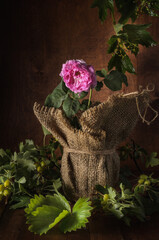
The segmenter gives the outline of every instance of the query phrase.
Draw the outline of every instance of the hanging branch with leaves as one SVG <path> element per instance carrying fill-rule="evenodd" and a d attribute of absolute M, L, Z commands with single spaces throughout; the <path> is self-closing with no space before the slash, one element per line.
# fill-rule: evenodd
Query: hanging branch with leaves
<path fill-rule="evenodd" d="M 150 34 L 147 30 L 152 24 L 138 24 L 134 23 L 140 15 L 145 14 L 152 16 L 158 16 L 157 12 L 159 9 L 159 1 L 157 0 L 148 1 L 142 0 L 126 0 L 128 1 L 120 0 L 94 0 L 94 1 L 91 7 L 93 8 L 96 7 L 99 9 L 99 17 L 102 23 L 105 21 L 108 15 L 108 12 L 110 12 L 112 17 L 112 22 L 114 29 L 115 34 L 108 39 L 108 54 L 113 55 L 108 63 L 108 72 L 104 69 L 96 72 L 97 76 L 104 78 L 100 81 L 98 81 L 96 90 L 97 88 L 98 92 L 103 86 L 103 82 L 110 90 L 114 91 L 121 90 L 123 82 L 127 87 L 128 85 L 126 74 L 126 72 L 133 74 L 137 74 L 136 73 L 135 69 L 129 57 L 129 54 L 132 54 L 136 56 L 139 52 L 139 46 L 152 47 L 157 45 Z M 115 15 L 115 7 L 116 7 L 121 16 L 120 16 L 119 20 L 116 20 Z M 127 23 L 130 18 L 133 24 Z"/>

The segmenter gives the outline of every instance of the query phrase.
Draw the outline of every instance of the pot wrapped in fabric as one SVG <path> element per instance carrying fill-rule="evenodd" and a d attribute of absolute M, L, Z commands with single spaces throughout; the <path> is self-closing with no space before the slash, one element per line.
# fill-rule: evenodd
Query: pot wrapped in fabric
<path fill-rule="evenodd" d="M 76 129 L 72 126 L 62 110 L 53 108 L 42 107 L 36 103 L 34 105 L 34 112 L 39 121 L 60 143 L 63 147 L 63 154 L 61 164 L 61 173 L 63 184 L 63 188 L 66 195 L 69 199 L 74 200 L 80 197 L 88 197 L 92 198 L 95 191 L 95 185 L 97 184 L 115 186 L 119 178 L 120 162 L 116 149 L 117 145 L 127 138 L 134 127 L 139 117 L 139 109 L 141 114 L 146 110 L 149 99 L 147 90 L 140 93 L 134 93 L 126 95 L 118 94 L 110 96 L 107 101 L 97 105 L 83 112 L 79 118 L 79 122 L 81 126 L 81 130 Z"/>

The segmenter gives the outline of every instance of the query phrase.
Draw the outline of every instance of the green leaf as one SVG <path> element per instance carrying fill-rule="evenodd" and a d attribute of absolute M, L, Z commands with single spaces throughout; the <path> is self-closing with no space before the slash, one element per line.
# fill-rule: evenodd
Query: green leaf
<path fill-rule="evenodd" d="M 15 209 L 13 210 L 20 208 L 26 207 L 29 203 L 30 201 L 30 197 L 28 196 L 20 196 L 22 195 L 18 196 L 17 198 L 12 197 L 12 201 L 15 200 L 13 201 L 17 203 L 9 203 L 11 204 L 10 209 Z"/>
<path fill-rule="evenodd" d="M 120 11 L 121 17 L 119 20 L 119 23 L 122 24 L 127 22 L 129 18 L 131 18 L 133 22 L 134 21 L 135 21 L 137 17 L 136 12 L 137 3 L 133 0 L 126 0 L 128 1 L 122 0 L 115 0 L 116 5 L 118 10 L 119 13 Z"/>
<path fill-rule="evenodd" d="M 114 4 L 113 0 L 94 0 L 93 4 L 91 6 L 92 8 L 97 7 L 98 7 L 99 11 L 99 17 L 102 22 L 104 22 L 107 16 L 107 11 L 109 8 L 111 12 L 114 13 Z"/>
<path fill-rule="evenodd" d="M 71 92 L 72 97 L 76 99 L 81 99 L 87 96 L 88 92 L 75 93 L 69 90 L 69 92 Z"/>
<path fill-rule="evenodd" d="M 129 41 L 133 43 L 140 44 L 144 46 L 149 47 L 156 46 L 157 44 L 152 38 L 149 32 L 145 30 L 151 26 L 151 24 L 128 24 L 123 26 L 123 30 L 118 33 L 122 34 L 126 34 L 127 36 Z"/>
<path fill-rule="evenodd" d="M 51 135 L 51 133 L 42 125 L 41 124 L 44 136 Z"/>
<path fill-rule="evenodd" d="M 125 72 L 124 68 L 123 70 L 122 61 L 122 57 L 116 54 L 115 55 L 114 54 L 108 63 L 108 68 L 109 72 L 113 67 L 115 67 L 117 71 L 121 72 Z"/>
<path fill-rule="evenodd" d="M 24 176 L 20 178 L 17 182 L 21 184 L 27 183 L 26 182 L 26 178 Z"/>
<path fill-rule="evenodd" d="M 11 158 L 11 156 L 6 153 L 3 149 L 0 149 L 0 165 L 3 170 L 4 166 L 10 164 Z"/>
<path fill-rule="evenodd" d="M 118 44 L 118 39 L 117 41 L 118 37 L 115 35 L 113 35 L 108 41 L 108 43 L 109 47 L 107 51 L 109 54 L 114 52 L 114 51 L 116 48 Z"/>
<path fill-rule="evenodd" d="M 127 80 L 126 76 L 122 73 L 118 71 L 114 70 L 112 70 L 109 74 L 105 80 L 104 78 L 104 82 L 107 87 L 113 91 L 116 91 L 121 90 L 122 86 L 122 83 L 125 83 L 127 87 L 128 83 L 127 85 Z"/>
<path fill-rule="evenodd" d="M 159 164 L 159 158 L 157 158 L 157 152 L 152 152 L 150 156 L 150 157 L 147 158 L 146 165 L 147 168 L 150 167 L 158 166 Z"/>
<path fill-rule="evenodd" d="M 104 69 L 96 71 L 96 75 L 100 77 L 106 77 L 107 76 L 107 72 L 106 69 L 102 68 Z"/>
<path fill-rule="evenodd" d="M 101 82 L 97 81 L 97 84 L 95 88 L 96 91 L 100 91 L 103 86 L 103 82 Z"/>
<path fill-rule="evenodd" d="M 61 221 L 60 225 L 60 229 L 64 232 L 71 231 L 73 231 L 82 227 L 85 227 L 85 225 L 88 221 L 87 218 L 91 215 L 90 211 L 92 210 L 91 204 L 88 200 L 83 198 L 78 200 L 75 204 L 73 208 L 71 214 L 71 209 L 69 204 L 65 197 L 58 193 L 53 196 L 47 195 L 49 196 L 43 197 L 42 195 L 38 196 L 36 194 L 34 198 L 30 200 L 30 204 L 28 206 L 25 210 L 27 218 L 27 222 L 30 226 L 29 225 L 29 230 L 35 233 L 41 234 L 45 233 L 59 222 Z"/>
<path fill-rule="evenodd" d="M 66 99 L 67 95 L 67 92 L 68 90 L 65 85 L 63 81 L 61 81 L 59 85 L 54 89 L 52 93 L 48 95 L 45 101 L 45 105 L 44 103 L 45 106 L 59 108 L 62 104 L 62 102 Z"/>
<path fill-rule="evenodd" d="M 18 165 L 21 165 L 21 167 L 26 168 L 27 168 L 28 171 L 31 172 L 29 171 L 34 171 L 36 168 L 33 160 L 31 159 L 30 158 L 30 152 L 27 152 L 23 155 L 16 155 L 14 152 L 14 161 L 17 162 Z"/>
<path fill-rule="evenodd" d="M 68 96 L 65 100 L 63 104 L 63 109 L 67 117 L 69 118 L 73 116 L 77 113 L 80 108 L 80 103 L 77 99 L 73 99 Z"/>
<path fill-rule="evenodd" d="M 7 155 L 5 151 L 2 149 L 0 149 L 0 156 L 3 157 Z"/>
<path fill-rule="evenodd" d="M 63 218 L 68 214 L 68 212 L 67 210 L 63 210 L 61 213 L 61 210 L 53 206 L 42 205 L 44 206 L 40 207 L 39 207 L 35 210 L 33 215 L 30 215 L 29 219 L 27 220 L 27 224 L 31 225 L 29 227 L 29 229 L 30 231 L 41 235 L 44 233 L 46 234 L 46 232 L 54 226 Z"/>
<path fill-rule="evenodd" d="M 126 71 L 130 73 L 135 73 L 135 70 L 130 60 L 130 59 L 126 54 L 122 59 L 122 66 L 125 72 Z"/>
<path fill-rule="evenodd" d="M 87 218 L 91 216 L 91 210 L 94 209 L 90 206 L 91 202 L 87 200 L 89 199 L 87 198 L 80 198 L 75 204 L 73 208 L 72 213 L 69 214 L 61 221 L 60 226 L 61 232 L 62 230 L 65 234 L 67 232 L 76 231 L 76 230 L 86 226 L 86 224 L 88 221 L 88 219 Z"/>
<path fill-rule="evenodd" d="M 109 195 L 111 199 L 115 199 L 116 195 L 117 195 L 115 189 L 114 189 L 111 187 L 109 187 L 108 190 Z"/>
<path fill-rule="evenodd" d="M 124 216 L 124 215 L 120 209 L 117 209 L 114 205 L 110 210 L 112 214 L 118 218 L 119 219 L 123 218 Z"/>
<path fill-rule="evenodd" d="M 88 99 L 85 99 L 85 101 L 84 99 L 80 105 L 80 110 L 83 111 L 87 110 L 88 104 Z M 90 105 L 91 105 L 91 104 L 90 103 Z"/>
<path fill-rule="evenodd" d="M 29 151 L 31 153 L 36 152 L 36 148 L 34 144 L 33 140 L 26 139 L 24 144 L 22 141 L 19 145 L 20 154 L 21 153 L 23 153 L 24 155 L 24 153 Z M 20 155 L 19 152 L 18 155 Z"/>
<path fill-rule="evenodd" d="M 59 192 L 58 191 L 62 186 L 61 179 L 59 178 L 53 181 L 53 186 L 55 190 L 55 192 Z"/>
<path fill-rule="evenodd" d="M 120 33 L 118 32 L 121 31 L 123 26 L 124 25 L 119 23 L 117 24 L 116 24 L 113 26 L 116 33 L 116 34 Z M 114 38 L 116 36 L 117 37 L 119 36 L 114 35 Z"/>
<path fill-rule="evenodd" d="M 40 206 L 46 205 L 53 206 L 61 210 L 62 212 L 62 210 L 66 210 L 71 211 L 70 206 L 68 202 L 65 197 L 60 194 L 56 194 L 53 196 L 48 195 L 45 197 L 41 195 L 35 195 L 34 198 L 31 199 L 29 205 L 28 204 L 28 208 L 25 209 L 25 213 L 26 212 L 28 216 L 33 213 L 36 209 L 38 207 L 42 207 Z"/>
<path fill-rule="evenodd" d="M 108 64 L 108 68 L 109 72 L 114 66 L 118 72 L 126 73 L 125 72 L 127 71 L 131 73 L 134 73 L 135 75 L 135 70 L 131 62 L 129 57 L 125 54 L 122 56 L 120 56 L 116 54 L 114 55 L 113 55 Z"/>

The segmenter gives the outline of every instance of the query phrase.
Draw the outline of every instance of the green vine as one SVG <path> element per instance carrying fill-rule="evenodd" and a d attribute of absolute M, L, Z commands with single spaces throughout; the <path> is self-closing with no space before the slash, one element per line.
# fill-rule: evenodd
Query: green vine
<path fill-rule="evenodd" d="M 102 80 L 109 89 L 113 91 L 122 90 L 122 82 L 128 87 L 126 72 L 133 74 L 137 74 L 129 56 L 131 54 L 137 56 L 139 52 L 139 45 L 147 47 L 152 47 L 157 45 L 150 34 L 147 30 L 152 24 L 138 24 L 134 23 L 140 15 L 146 14 L 152 16 L 158 17 L 157 13 L 159 9 L 159 0 L 144 1 L 146 0 L 126 0 L 128 1 L 120 0 L 94 0 L 94 1 L 91 7 L 93 8 L 96 7 L 99 9 L 99 17 L 103 24 L 106 19 L 109 11 L 111 12 L 114 30 L 115 34 L 108 39 L 108 54 L 113 55 L 108 63 L 108 73 L 103 76 L 102 71 L 97 71 L 97 76 L 102 77 Z M 119 20 L 115 20 L 115 6 L 120 14 Z M 99 84 L 101 81 L 98 84 L 98 91 L 102 88 L 103 84 Z M 133 24 L 127 23 L 130 18 Z"/>
<path fill-rule="evenodd" d="M 159 159 L 156 152 L 148 154 L 146 150 L 138 145 L 133 140 L 118 149 L 120 160 L 126 162 L 130 158 L 134 163 L 139 174 L 134 175 L 126 164 L 120 171 L 120 178 L 118 190 L 108 186 L 96 185 L 96 193 L 91 201 L 87 198 L 79 198 L 73 206 L 64 196 L 61 188 L 60 173 L 61 145 L 54 139 L 50 139 L 49 144 L 42 147 L 35 146 L 32 140 L 27 140 L 19 145 L 19 152 L 12 154 L 10 150 L 6 150 L 0 149 L 0 200 L 6 204 L 8 203 L 11 209 L 21 208 L 25 207 L 27 222 L 29 225 L 29 230 L 40 235 L 46 233 L 57 224 L 62 232 L 66 233 L 72 231 L 85 227 L 88 222 L 92 212 L 101 212 L 101 214 L 112 215 L 123 221 L 129 226 L 135 217 L 140 221 L 146 221 L 148 216 L 150 216 L 154 213 L 159 211 L 159 179 L 154 177 L 154 173 L 146 174 L 146 168 L 159 166 Z M 141 162 L 145 164 L 145 170 L 140 168 Z"/>

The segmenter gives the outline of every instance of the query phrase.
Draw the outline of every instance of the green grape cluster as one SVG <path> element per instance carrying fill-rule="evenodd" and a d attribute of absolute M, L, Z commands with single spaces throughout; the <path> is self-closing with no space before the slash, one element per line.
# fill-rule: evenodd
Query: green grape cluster
<path fill-rule="evenodd" d="M 136 11 L 136 15 L 139 16 L 143 14 L 146 14 L 152 16 L 157 16 L 157 13 L 155 13 L 155 7 L 156 9 L 154 2 L 154 1 L 138 0 L 136 0 L 137 6 Z"/>
<path fill-rule="evenodd" d="M 140 175 L 138 182 L 138 185 L 150 186 L 152 184 L 152 180 L 151 176 L 148 176 L 144 174 Z"/>
<path fill-rule="evenodd" d="M 44 170 L 46 168 L 46 164 L 44 160 L 43 160 L 39 162 L 37 162 L 35 163 L 36 169 L 39 174 L 41 174 Z"/>
<path fill-rule="evenodd" d="M 5 198 L 9 197 L 9 196 L 11 192 L 11 182 L 8 178 L 3 184 L 0 184 L 0 201 L 4 198 L 2 197 L 7 197 Z"/>

